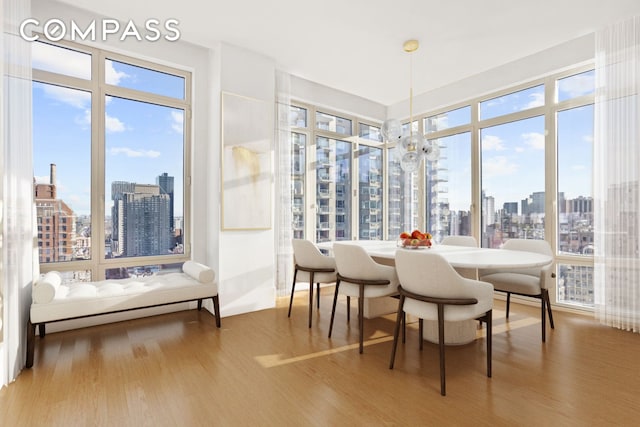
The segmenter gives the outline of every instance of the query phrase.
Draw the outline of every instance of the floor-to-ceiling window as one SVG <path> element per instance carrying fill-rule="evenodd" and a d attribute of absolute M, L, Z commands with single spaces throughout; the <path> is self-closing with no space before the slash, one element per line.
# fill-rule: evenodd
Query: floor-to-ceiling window
<path fill-rule="evenodd" d="M 385 238 L 384 217 L 386 195 L 384 189 L 384 176 L 386 171 L 384 147 L 378 124 L 364 121 L 356 117 L 325 110 L 301 103 L 296 103 L 290 106 L 291 143 L 292 157 L 292 225 L 295 238 L 309 238 L 317 242 L 336 240 L 367 239 L 380 240 Z M 310 122 L 307 117 L 314 117 Z"/>
<path fill-rule="evenodd" d="M 441 149 L 438 159 L 423 161 L 418 171 L 413 173 L 404 172 L 396 153 L 396 141 L 381 142 L 377 123 L 364 123 L 355 116 L 339 114 L 304 106 L 310 117 L 316 117 L 316 125 L 309 126 L 301 121 L 292 125 L 292 132 L 299 133 L 293 140 L 307 147 L 305 184 L 296 184 L 307 189 L 307 198 L 294 200 L 294 212 L 309 212 L 317 218 L 313 224 L 305 223 L 306 236 L 315 236 L 316 241 L 349 239 L 396 239 L 401 232 L 419 228 L 430 232 L 437 243 L 447 235 L 474 235 L 483 247 L 497 248 L 510 238 L 543 239 L 550 241 L 556 252 L 556 287 L 552 295 L 556 303 L 587 308 L 593 305 L 592 258 L 592 223 L 593 217 L 591 163 L 594 88 L 593 70 L 586 66 L 552 75 L 422 115 L 402 125 L 402 133 L 419 132 Z M 302 161 L 300 156 L 294 155 L 294 162 Z"/>
<path fill-rule="evenodd" d="M 152 274 L 165 266 L 179 263 L 188 258 L 189 144 L 190 74 L 180 70 L 69 42 L 51 43 L 33 42 L 33 113 L 34 192 L 36 201 L 39 255 L 42 270 L 59 269 L 67 280 L 90 280 Z"/>

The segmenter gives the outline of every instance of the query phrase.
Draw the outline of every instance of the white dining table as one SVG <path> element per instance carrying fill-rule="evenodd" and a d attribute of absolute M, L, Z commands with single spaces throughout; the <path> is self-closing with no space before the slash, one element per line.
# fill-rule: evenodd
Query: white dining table
<path fill-rule="evenodd" d="M 418 247 L 418 249 L 411 249 L 399 247 L 395 241 L 369 240 L 357 240 L 355 241 L 339 241 L 339 243 L 353 244 L 363 247 L 370 256 L 377 259 L 394 260 L 397 251 L 435 252 L 441 255 L 455 268 L 493 269 L 502 268 L 523 268 L 543 266 L 553 261 L 550 256 L 532 252 L 460 246 L 434 244 L 430 247 Z M 332 250 L 334 241 L 316 244 L 321 249 Z"/>
<path fill-rule="evenodd" d="M 538 253 L 521 251 L 435 244 L 430 247 L 420 247 L 416 249 L 411 249 L 399 247 L 396 241 L 366 240 L 339 241 L 339 242 L 361 246 L 376 261 L 385 264 L 394 265 L 396 252 L 401 251 L 416 251 L 426 253 L 431 252 L 441 254 L 454 268 L 477 269 L 524 268 L 537 267 L 547 265 L 553 261 L 552 257 Z M 472 320 L 459 322 L 447 322 L 445 329 L 445 343 L 449 345 L 457 345 L 469 343 L 476 339 L 476 322 Z M 425 322 L 423 338 L 434 343 L 438 342 L 437 322 Z M 318 248 L 331 251 L 335 241 L 317 243 Z"/>

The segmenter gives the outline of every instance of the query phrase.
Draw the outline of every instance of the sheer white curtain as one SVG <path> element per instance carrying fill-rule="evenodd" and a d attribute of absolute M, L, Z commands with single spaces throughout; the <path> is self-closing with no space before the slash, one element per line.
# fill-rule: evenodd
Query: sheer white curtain
<path fill-rule="evenodd" d="M 277 103 L 276 107 L 277 123 L 276 146 L 276 163 L 278 167 L 276 173 L 276 263 L 276 287 L 278 296 L 288 295 L 293 277 L 293 251 L 291 243 L 292 235 L 292 212 L 291 189 L 291 145 L 289 116 L 290 94 L 290 74 L 277 70 L 276 77 Z"/>
<path fill-rule="evenodd" d="M 0 244 L 0 291 L 2 295 L 2 335 L 0 341 L 0 387 L 6 385 L 15 379 L 25 363 L 25 334 L 31 297 L 31 284 L 37 264 L 37 258 L 34 259 L 33 184 L 31 130 L 31 78 L 30 45 L 20 37 L 18 29 L 21 22 L 30 16 L 30 2 L 22 0 L 3 0 L 1 69 L 3 78 L 1 116 L 2 141 L 0 149 L 0 226 L 2 233 Z"/>
<path fill-rule="evenodd" d="M 596 316 L 601 323 L 624 330 L 640 332 L 640 109 L 640 17 L 636 17 L 603 29 L 596 34 L 596 75 L 597 87 L 595 106 L 594 179 L 594 197 L 595 249 L 594 280 Z"/>

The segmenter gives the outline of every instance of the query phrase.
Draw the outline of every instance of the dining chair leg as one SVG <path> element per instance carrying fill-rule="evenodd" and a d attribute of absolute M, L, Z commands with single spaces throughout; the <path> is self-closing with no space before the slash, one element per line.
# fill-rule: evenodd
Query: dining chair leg
<path fill-rule="evenodd" d="M 441 393 L 442 397 L 446 395 L 445 370 L 445 354 L 444 331 L 444 304 L 438 304 L 438 329 L 439 343 L 440 365 L 440 371 Z"/>
<path fill-rule="evenodd" d="M 364 285 L 360 283 L 359 288 L 358 310 L 359 332 L 359 353 L 361 354 L 363 353 L 364 321 L 363 310 L 364 312 Z"/>
<path fill-rule="evenodd" d="M 350 307 L 351 297 L 349 296 L 347 296 L 347 321 L 349 324 L 350 320 L 350 313 L 351 311 Z"/>
<path fill-rule="evenodd" d="M 490 377 L 492 376 L 492 310 L 490 310 L 485 314 L 486 332 L 486 340 L 487 362 L 487 376 Z"/>
<path fill-rule="evenodd" d="M 510 306 L 510 301 L 511 293 L 507 292 L 506 309 L 506 316 L 507 320 L 509 318 Z"/>
<path fill-rule="evenodd" d="M 402 339 L 403 345 L 406 341 L 406 313 L 403 312 L 402 319 Z"/>
<path fill-rule="evenodd" d="M 320 307 L 320 282 L 316 283 L 316 291 L 317 309 L 321 308 Z"/>
<path fill-rule="evenodd" d="M 540 297 L 541 301 L 541 317 L 542 337 L 542 342 L 546 342 L 546 301 L 543 294 L 542 293 Z"/>
<path fill-rule="evenodd" d="M 310 329 L 312 325 L 313 298 L 313 295 L 314 273 L 312 270 L 309 274 L 310 274 L 310 278 L 309 299 L 309 320 L 308 325 Z"/>
<path fill-rule="evenodd" d="M 401 295 L 400 298 L 397 316 L 395 328 L 394 333 L 394 340 L 393 344 L 389 369 L 393 369 L 394 365 L 396 351 L 397 347 L 397 343 L 399 335 L 400 326 L 401 326 L 401 321 L 405 315 L 403 309 L 404 299 L 405 299 L 404 295 Z M 404 320 L 402 322 L 404 325 Z"/>
<path fill-rule="evenodd" d="M 340 280 L 337 280 L 336 282 L 334 296 L 331 315 L 328 337 L 331 338 L 332 330 L 333 325 L 334 321 L 336 306 L 339 290 Z"/>
<path fill-rule="evenodd" d="M 550 325 L 551 328 L 554 329 L 554 324 L 550 300 L 549 293 L 548 289 L 544 289 L 542 290 L 543 296 L 546 300 L 546 302 Z"/>
<path fill-rule="evenodd" d="M 288 317 L 290 317 L 291 313 L 292 305 L 294 296 L 296 280 L 297 272 L 298 272 L 297 268 L 295 268 L 294 273 L 292 287 L 290 301 L 288 313 Z"/>
<path fill-rule="evenodd" d="M 424 323 L 422 318 L 420 318 L 419 321 L 419 348 L 421 352 L 423 349 L 423 341 L 424 341 L 423 337 Z"/>

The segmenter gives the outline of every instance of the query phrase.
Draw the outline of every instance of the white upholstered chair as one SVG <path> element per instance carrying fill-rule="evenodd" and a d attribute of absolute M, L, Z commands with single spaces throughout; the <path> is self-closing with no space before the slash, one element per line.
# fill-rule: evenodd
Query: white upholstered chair
<path fill-rule="evenodd" d="M 396 254 L 396 269 L 400 281 L 399 292 L 400 298 L 389 369 L 393 369 L 400 327 L 405 312 L 419 318 L 420 349 L 422 349 L 423 320 L 438 321 L 438 339 L 440 358 L 441 395 L 446 395 L 445 371 L 445 321 L 459 321 L 476 319 L 486 323 L 486 339 L 487 376 L 491 378 L 492 324 L 493 288 L 490 284 L 460 276 L 442 256 L 432 252 L 410 251 L 398 250 Z"/>
<path fill-rule="evenodd" d="M 459 246 L 468 247 L 473 247 L 477 248 L 478 246 L 476 239 L 472 236 L 458 235 L 451 235 L 444 237 L 441 243 L 443 245 Z M 464 277 L 472 279 L 478 279 L 477 269 L 467 268 L 456 268 L 457 272 Z"/>
<path fill-rule="evenodd" d="M 297 280 L 309 282 L 309 303 L 308 318 L 309 329 L 312 325 L 313 297 L 313 284 L 316 283 L 317 305 L 319 309 L 320 301 L 320 283 L 328 284 L 336 282 L 336 267 L 334 257 L 323 255 L 313 242 L 303 239 L 293 239 L 292 244 L 294 252 L 294 274 L 289 307 L 288 314 L 290 318 L 296 282 Z"/>
<path fill-rule="evenodd" d="M 394 267 L 376 263 L 366 252 L 362 247 L 352 244 L 336 242 L 332 245 L 337 268 L 337 278 L 328 337 L 331 337 L 337 300 L 339 293 L 346 295 L 349 302 L 350 297 L 358 297 L 359 345 L 359 352 L 363 354 L 364 318 L 364 299 L 397 295 L 398 279 Z"/>
<path fill-rule="evenodd" d="M 491 283 L 496 291 L 507 293 L 506 310 L 506 317 L 509 318 L 510 300 L 511 294 L 515 294 L 537 298 L 541 300 L 542 342 L 546 341 L 546 315 L 547 311 L 551 328 L 553 329 L 554 325 L 548 289 L 555 275 L 553 271 L 553 261 L 542 267 L 519 269 L 479 270 L 480 280 Z M 510 239 L 504 243 L 503 249 L 541 253 L 552 257 L 553 253 L 549 243 L 544 240 L 522 239 Z"/>
<path fill-rule="evenodd" d="M 475 237 L 471 236 L 461 235 L 450 235 L 444 237 L 441 244 L 446 245 L 462 246 L 471 247 L 478 247 Z"/>

